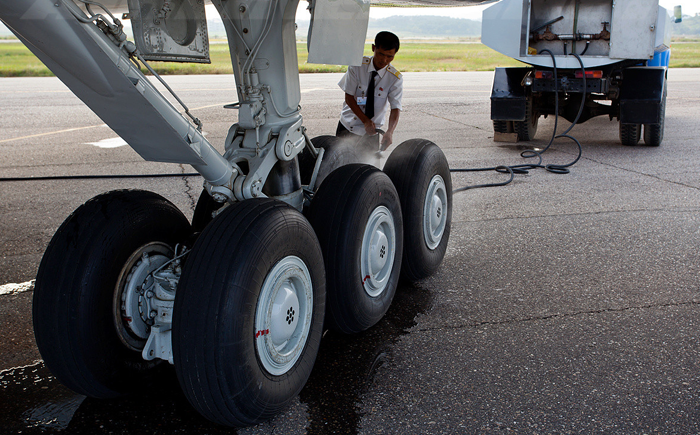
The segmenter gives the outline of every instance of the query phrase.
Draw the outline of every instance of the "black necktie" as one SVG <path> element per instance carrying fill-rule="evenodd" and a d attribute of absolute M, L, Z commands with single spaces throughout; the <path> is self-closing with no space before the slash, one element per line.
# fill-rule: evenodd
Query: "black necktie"
<path fill-rule="evenodd" d="M 378 73 L 376 71 L 372 71 L 368 87 L 368 91 L 365 111 L 365 115 L 369 118 L 372 119 L 374 115 L 374 100 L 375 78 Z"/>

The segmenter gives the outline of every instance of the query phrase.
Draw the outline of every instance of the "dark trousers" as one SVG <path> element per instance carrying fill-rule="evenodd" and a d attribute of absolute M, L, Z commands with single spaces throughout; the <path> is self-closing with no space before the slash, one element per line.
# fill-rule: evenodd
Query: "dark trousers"
<path fill-rule="evenodd" d="M 338 122 L 338 126 L 336 132 L 336 136 L 343 138 L 354 139 L 359 147 L 363 147 L 372 151 L 379 151 L 379 133 L 371 136 L 366 135 L 360 136 L 353 133 L 348 130 L 343 126 L 341 122 Z"/>

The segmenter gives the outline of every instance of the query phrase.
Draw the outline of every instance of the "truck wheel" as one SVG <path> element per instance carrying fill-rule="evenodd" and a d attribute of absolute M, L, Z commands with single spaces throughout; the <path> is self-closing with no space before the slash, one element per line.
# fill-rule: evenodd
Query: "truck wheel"
<path fill-rule="evenodd" d="M 665 119 L 665 111 L 667 92 L 665 85 L 664 87 L 662 100 L 661 107 L 661 115 L 659 124 L 644 124 L 644 141 L 646 145 L 651 146 L 659 146 L 663 140 Z"/>
<path fill-rule="evenodd" d="M 353 164 L 339 168 L 328 176 L 312 200 L 309 212 L 309 219 L 319 238 L 325 261 L 328 287 L 327 318 L 330 327 L 344 333 L 356 333 L 367 329 L 377 323 L 384 315 L 392 302 L 398 282 L 403 249 L 403 230 L 400 199 L 393 184 L 386 174 L 369 165 Z"/>
<path fill-rule="evenodd" d="M 641 124 L 627 124 L 619 123 L 619 130 L 620 140 L 622 145 L 631 146 L 637 145 L 639 141 L 641 136 L 642 126 Z"/>
<path fill-rule="evenodd" d="M 534 139 L 537 131 L 539 114 L 534 111 L 532 98 L 528 98 L 526 108 L 526 117 L 524 121 L 513 121 L 514 131 L 518 133 L 518 140 L 523 141 L 530 141 Z"/>
<path fill-rule="evenodd" d="M 493 124 L 494 132 L 497 133 L 512 133 L 514 128 L 513 125 L 513 121 L 492 120 Z"/>
<path fill-rule="evenodd" d="M 211 421 L 228 426 L 248 426 L 272 417 L 289 404 L 306 383 L 316 358 L 323 328 L 325 304 L 325 275 L 321 250 L 312 228 L 304 216 L 292 207 L 274 199 L 255 199 L 238 202 L 226 208 L 202 233 L 189 254 L 179 283 L 175 301 L 172 338 L 175 369 L 185 395 L 194 408 Z"/>
<path fill-rule="evenodd" d="M 439 147 L 432 142 L 421 139 L 413 139 L 400 144 L 389 157 L 384 167 L 384 171 L 392 180 L 400 197 L 404 229 L 404 247 L 402 269 L 402 275 L 410 280 L 418 280 L 431 275 L 437 270 L 444 257 L 449 237 L 452 211 L 452 189 L 450 172 L 447 160 Z"/>
<path fill-rule="evenodd" d="M 142 360 L 141 351 L 150 332 L 147 322 L 150 311 L 138 313 L 143 306 L 135 292 L 148 283 L 152 272 L 172 258 L 175 245 L 185 240 L 190 234 L 190 226 L 184 215 L 171 203 L 157 194 L 143 191 L 113 191 L 93 198 L 78 208 L 59 228 L 49 244 L 40 264 L 33 297 L 33 322 L 37 345 L 48 368 L 64 385 L 81 394 L 97 398 L 118 397 L 143 385 L 149 370 L 158 363 Z"/>
<path fill-rule="evenodd" d="M 313 189 L 317 188 L 332 171 L 340 167 L 348 164 L 360 162 L 356 147 L 335 136 L 325 135 L 316 137 L 311 139 L 312 144 L 317 148 L 323 148 L 325 151 L 316 181 L 315 186 L 309 186 Z M 300 155 L 299 162 L 302 179 L 302 184 L 309 185 L 314 167 L 315 161 L 306 149 Z"/>

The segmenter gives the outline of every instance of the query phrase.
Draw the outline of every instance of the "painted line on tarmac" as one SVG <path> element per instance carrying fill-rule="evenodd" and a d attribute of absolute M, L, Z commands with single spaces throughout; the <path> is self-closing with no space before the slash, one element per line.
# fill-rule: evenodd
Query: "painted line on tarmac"
<path fill-rule="evenodd" d="M 15 283 L 11 283 L 0 285 L 0 295 L 12 295 L 31 290 L 33 290 L 34 286 L 35 280 L 32 280 L 27 282 L 17 284 Z"/>
<path fill-rule="evenodd" d="M 87 126 L 83 127 L 79 127 L 43 133 L 18 137 L 7 139 L 0 140 L 0 143 L 5 143 L 13 141 L 42 137 L 58 134 L 94 128 L 98 127 L 105 126 L 105 124 L 101 124 L 99 125 Z"/>
<path fill-rule="evenodd" d="M 100 127 L 106 127 L 106 124 L 100 124 L 91 126 L 79 127 L 53 131 L 51 132 L 41 133 L 30 135 L 0 140 L 0 144 L 15 141 L 34 138 L 47 136 L 83 130 Z M 222 106 L 226 103 L 219 103 L 221 104 L 216 104 L 204 106 L 199 107 L 190 109 L 190 111 L 197 110 L 220 106 Z"/>

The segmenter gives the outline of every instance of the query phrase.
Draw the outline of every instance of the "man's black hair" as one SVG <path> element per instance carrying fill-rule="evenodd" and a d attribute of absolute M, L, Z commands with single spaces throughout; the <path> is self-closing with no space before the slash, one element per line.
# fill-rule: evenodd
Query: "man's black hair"
<path fill-rule="evenodd" d="M 400 45 L 399 38 L 394 34 L 390 32 L 386 31 L 381 31 L 376 35 L 374 45 L 384 50 L 390 50 L 395 49 L 398 53 Z"/>

